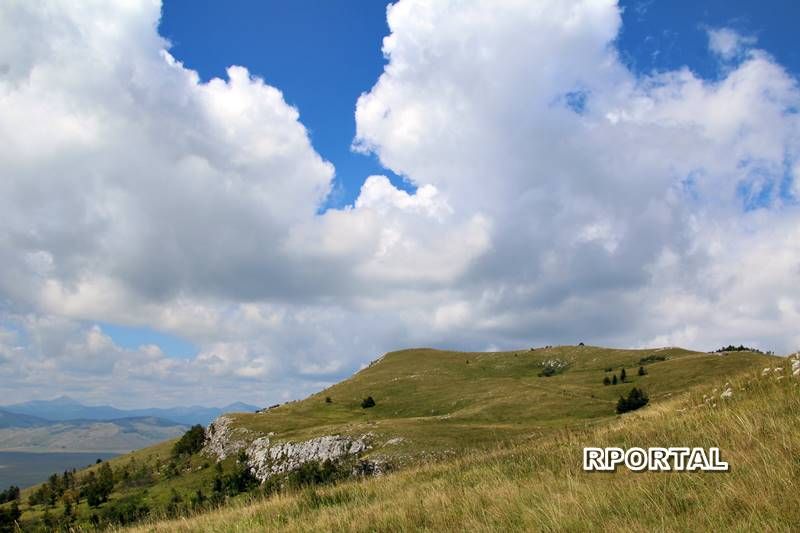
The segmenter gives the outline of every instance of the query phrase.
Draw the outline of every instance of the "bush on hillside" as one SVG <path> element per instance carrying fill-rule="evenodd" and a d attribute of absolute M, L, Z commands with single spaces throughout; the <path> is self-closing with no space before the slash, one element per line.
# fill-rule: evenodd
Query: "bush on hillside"
<path fill-rule="evenodd" d="M 616 374 L 614 374 L 612 378 L 612 385 L 617 385 L 618 381 Z"/>
<path fill-rule="evenodd" d="M 603 385 L 607 386 L 611 384 L 611 381 L 609 377 L 607 376 L 605 376 L 603 380 Z"/>
<path fill-rule="evenodd" d="M 563 372 L 568 368 L 569 364 L 567 361 L 561 359 L 552 359 L 541 362 L 540 365 L 542 368 L 538 375 L 540 377 L 550 377 Z"/>
<path fill-rule="evenodd" d="M 644 391 L 635 387 L 632 388 L 627 397 L 620 397 L 615 411 L 620 414 L 638 409 L 645 406 L 650 401 L 647 395 Z"/>
<path fill-rule="evenodd" d="M 244 450 L 239 452 L 234 469 L 225 478 L 224 482 L 228 495 L 234 495 L 251 490 L 259 484 L 258 480 L 253 473 L 249 465 L 249 458 Z"/>
<path fill-rule="evenodd" d="M 639 363 L 642 364 L 646 364 L 660 361 L 664 361 L 667 360 L 667 357 L 662 355 L 658 355 L 652 354 L 654 355 L 649 355 L 645 357 L 640 358 Z"/>
<path fill-rule="evenodd" d="M 146 503 L 142 494 L 133 494 L 113 501 L 103 508 L 101 513 L 102 521 L 107 524 L 118 525 L 128 525 L 147 517 L 150 512 L 149 506 Z"/>
<path fill-rule="evenodd" d="M 361 407 L 365 409 L 368 408 L 374 407 L 376 404 L 375 400 L 370 396 L 366 397 L 368 398 L 363 399 L 361 403 Z"/>
<path fill-rule="evenodd" d="M 647 370 L 643 367 L 645 366 L 640 366 L 638 370 L 638 374 L 639 376 L 643 376 L 647 374 Z"/>
<path fill-rule="evenodd" d="M 205 438 L 205 430 L 203 426 L 198 424 L 191 427 L 174 445 L 172 451 L 173 456 L 191 455 L 201 450 L 204 444 Z"/>
<path fill-rule="evenodd" d="M 315 461 L 309 461 L 302 464 L 296 469 L 290 472 L 287 476 L 287 481 L 289 486 L 300 487 L 331 483 L 345 479 L 350 475 L 350 467 L 327 459 L 323 462 Z"/>
<path fill-rule="evenodd" d="M 627 376 L 625 368 L 622 368 L 621 372 L 620 373 L 620 381 L 625 382 L 627 378 Z"/>

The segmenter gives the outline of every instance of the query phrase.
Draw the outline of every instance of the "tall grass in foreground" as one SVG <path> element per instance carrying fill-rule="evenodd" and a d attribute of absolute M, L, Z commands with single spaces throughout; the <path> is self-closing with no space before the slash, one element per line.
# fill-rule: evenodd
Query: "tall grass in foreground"
<path fill-rule="evenodd" d="M 388 476 L 275 496 L 261 500 L 232 502 L 230 506 L 188 518 L 142 524 L 134 531 L 204 531 L 237 532 L 275 530 L 300 531 L 489 531 L 790 531 L 800 526 L 800 379 L 750 376 L 732 383 L 733 399 L 719 400 L 719 391 L 703 390 L 622 416 L 602 427 L 571 431 L 503 450 L 478 453 L 444 463 L 406 470 Z M 719 446 L 731 469 L 728 473 L 633 473 L 623 469 L 613 473 L 584 473 L 581 467 L 583 446 Z M 701 394 L 709 394 L 711 399 L 705 402 Z"/>

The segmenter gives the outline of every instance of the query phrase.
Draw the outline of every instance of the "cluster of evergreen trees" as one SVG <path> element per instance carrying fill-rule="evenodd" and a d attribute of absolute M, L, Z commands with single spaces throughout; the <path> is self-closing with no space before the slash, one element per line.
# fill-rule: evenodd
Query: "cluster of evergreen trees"
<path fill-rule="evenodd" d="M 74 471 L 65 471 L 62 475 L 54 474 L 34 492 L 30 494 L 28 501 L 29 505 L 44 505 L 53 506 L 60 500 L 70 504 L 76 503 L 85 498 L 91 507 L 96 507 L 105 502 L 113 489 L 114 485 L 114 475 L 111 466 L 107 463 L 102 463 L 97 472 L 92 471 L 78 480 Z"/>
<path fill-rule="evenodd" d="M 20 490 L 18 486 L 12 485 L 7 489 L 0 492 L 0 504 L 10 502 L 15 500 L 19 500 L 20 496 Z"/>
<path fill-rule="evenodd" d="M 138 460 L 134 457 L 125 463 L 114 468 L 108 462 L 101 462 L 99 467 L 82 475 L 73 470 L 53 475 L 28 496 L 28 505 L 42 507 L 38 517 L 21 526 L 36 529 L 69 531 L 77 527 L 99 527 L 131 524 L 150 515 L 151 511 L 145 498 L 146 489 L 159 480 L 177 476 L 191 464 L 193 456 L 202 449 L 205 439 L 205 429 L 198 424 L 189 429 L 173 446 L 171 457 L 166 463 L 158 459 L 152 462 Z M 222 502 L 226 497 L 250 490 L 259 484 L 246 465 L 246 456 L 241 454 L 233 469 L 224 475 L 221 464 L 217 464 L 217 474 L 210 489 L 211 496 L 207 497 L 201 489 L 186 499 L 174 490 L 165 506 L 160 506 L 158 510 L 168 516 L 178 516 L 192 509 Z M 13 532 L 20 515 L 16 501 L 19 497 L 19 488 L 13 487 L 0 493 L 0 502 L 13 501 L 13 505 L 0 507 L 0 533 L 7 529 Z M 76 507 L 84 500 L 91 510 L 89 515 L 76 516 Z M 115 489 L 119 491 L 119 496 L 110 501 L 110 495 Z"/>
<path fill-rule="evenodd" d="M 775 353 L 771 351 L 764 352 L 758 349 L 746 346 L 740 344 L 739 346 L 730 345 L 722 347 L 716 350 L 715 353 L 730 352 L 747 351 L 762 354 L 772 355 Z"/>
<path fill-rule="evenodd" d="M 621 396 L 618 401 L 615 411 L 619 414 L 641 408 L 646 405 L 649 401 L 647 394 L 642 390 L 635 387 L 629 392 L 627 397 Z M 603 379 L 603 384 L 607 386 L 627 382 L 628 378 L 626 370 L 623 366 L 621 370 L 618 378 L 616 373 L 612 374 L 611 378 L 606 374 Z M 637 372 L 638 376 L 644 376 L 648 373 L 646 368 L 642 365 L 640 365 Z M 612 368 L 605 368 L 606 372 L 612 371 Z"/>
<path fill-rule="evenodd" d="M 92 471 L 78 478 L 75 470 L 65 471 L 61 474 L 52 474 L 45 483 L 41 485 L 28 496 L 28 504 L 32 506 L 45 506 L 44 511 L 41 516 L 41 524 L 47 530 L 53 530 L 57 529 L 70 530 L 76 521 L 75 506 L 84 500 L 92 508 L 96 508 L 107 501 L 115 485 L 115 474 L 110 464 L 103 462 L 96 472 Z M 54 513 L 50 510 L 60 503 L 64 507 L 61 513 Z M 94 525 L 100 524 L 96 514 L 92 516 Z"/>
<path fill-rule="evenodd" d="M 621 382 L 621 383 L 625 383 L 627 380 L 627 373 L 624 367 L 621 370 L 619 380 L 616 374 L 613 374 L 611 378 L 606 375 L 603 380 L 603 385 L 616 385 Z M 644 366 L 639 366 L 638 373 L 637 371 L 638 376 L 643 376 L 648 373 Z M 607 368 L 606 371 L 610 371 L 612 370 Z"/>

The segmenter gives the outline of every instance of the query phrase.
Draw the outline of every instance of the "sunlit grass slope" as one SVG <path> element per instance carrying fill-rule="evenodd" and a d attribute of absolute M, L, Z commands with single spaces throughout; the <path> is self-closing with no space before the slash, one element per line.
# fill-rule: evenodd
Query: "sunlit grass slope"
<path fill-rule="evenodd" d="M 710 379 L 691 393 L 681 394 L 592 427 L 574 427 L 512 447 L 468 454 L 448 461 L 409 468 L 387 476 L 246 501 L 182 520 L 148 523 L 135 531 L 199 531 L 240 532 L 273 530 L 302 531 L 795 531 L 800 521 L 800 379 L 788 377 L 761 376 L 759 371 L 747 371 L 732 380 L 733 399 L 718 399 L 727 378 Z M 726 473 L 633 473 L 622 470 L 615 473 L 584 473 L 581 468 L 582 447 L 587 446 L 719 446 L 732 469 Z M 715 367 L 705 356 L 685 354 L 701 374 Z M 340 390 L 360 391 L 352 382 Z M 653 389 L 666 391 L 667 382 Z M 676 371 L 673 379 L 683 379 Z M 771 365 L 787 366 L 783 361 Z"/>
<path fill-rule="evenodd" d="M 272 434 L 272 440 L 296 440 L 336 433 L 356 436 L 371 432 L 378 445 L 372 449 L 375 454 L 399 457 L 413 457 L 415 453 L 450 452 L 476 447 L 494 446 L 499 442 L 538 437 L 554 429 L 591 424 L 613 416 L 617 399 L 634 386 L 645 388 L 655 403 L 700 384 L 766 364 L 772 358 L 749 352 L 734 352 L 722 356 L 671 348 L 656 350 L 623 350 L 584 346 L 562 346 L 542 349 L 487 353 L 470 353 L 423 349 L 392 352 L 350 378 L 302 401 L 286 404 L 262 413 L 235 414 L 234 425 L 258 434 Z M 562 372 L 550 377 L 539 377 L 547 361 L 561 361 L 569 365 Z M 602 385 L 604 376 L 620 375 L 622 367 L 626 369 L 627 382 L 609 386 Z M 647 375 L 637 376 L 640 360 L 649 356 L 665 359 L 646 363 Z M 378 405 L 363 410 L 359 403 L 367 396 L 372 396 Z M 399 437 L 404 440 L 390 447 L 380 447 L 382 443 Z"/>

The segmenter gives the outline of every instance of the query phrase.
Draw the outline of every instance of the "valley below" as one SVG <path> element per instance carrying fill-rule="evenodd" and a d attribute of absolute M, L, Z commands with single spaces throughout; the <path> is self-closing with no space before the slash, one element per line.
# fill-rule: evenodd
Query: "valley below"
<path fill-rule="evenodd" d="M 106 460 L 119 455 L 115 453 L 99 452 L 44 452 L 0 451 L 0 487 L 4 489 L 12 485 L 26 487 L 46 481 L 49 476 L 55 472 L 62 472 L 66 470 L 85 468 L 96 463 L 97 459 Z"/>

